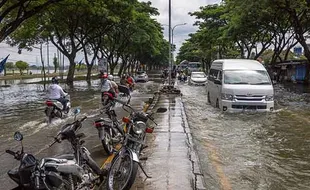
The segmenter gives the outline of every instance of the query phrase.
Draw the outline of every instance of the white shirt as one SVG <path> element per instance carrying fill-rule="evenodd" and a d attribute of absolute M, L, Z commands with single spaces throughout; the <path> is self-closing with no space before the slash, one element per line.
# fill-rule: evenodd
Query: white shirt
<path fill-rule="evenodd" d="M 105 92 L 109 91 L 112 87 L 112 84 L 110 80 L 105 79 L 102 83 L 101 88 L 101 92 Z"/>
<path fill-rule="evenodd" d="M 51 99 L 58 99 L 62 97 L 67 95 L 67 93 L 65 93 L 61 87 L 57 84 L 54 84 L 50 85 L 50 86 L 48 90 L 48 98 Z"/>

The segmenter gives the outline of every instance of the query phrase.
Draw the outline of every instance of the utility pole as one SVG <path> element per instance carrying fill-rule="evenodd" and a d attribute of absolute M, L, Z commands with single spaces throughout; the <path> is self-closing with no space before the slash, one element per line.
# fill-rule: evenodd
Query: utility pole
<path fill-rule="evenodd" d="M 49 40 L 47 40 L 47 59 L 48 71 L 49 75 L 50 74 L 50 70 L 49 59 Z"/>
<path fill-rule="evenodd" d="M 169 0 L 169 85 L 172 85 L 171 82 L 172 66 L 171 51 L 171 31 L 172 33 L 171 28 L 171 0 Z"/>

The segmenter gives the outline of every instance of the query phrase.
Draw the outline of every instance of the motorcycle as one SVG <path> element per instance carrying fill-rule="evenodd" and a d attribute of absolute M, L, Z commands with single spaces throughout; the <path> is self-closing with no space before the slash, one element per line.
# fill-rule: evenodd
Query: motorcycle
<path fill-rule="evenodd" d="M 39 161 L 31 154 L 25 153 L 22 142 L 24 136 L 19 132 L 15 132 L 14 139 L 21 142 L 21 151 L 6 150 L 6 153 L 13 155 L 16 160 L 20 161 L 20 166 L 16 169 L 9 170 L 8 173 L 9 177 L 18 185 L 18 189 L 41 190 L 59 189 L 70 190 L 86 190 L 87 179 L 86 174 L 82 167 L 79 166 L 73 158 L 65 159 L 61 157 L 55 158 L 44 158 Z"/>
<path fill-rule="evenodd" d="M 104 92 L 103 98 L 104 102 L 104 108 L 102 112 L 100 113 L 104 113 L 106 117 L 102 118 L 99 119 L 94 122 L 94 125 L 98 131 L 99 138 L 101 141 L 104 149 L 108 155 L 112 155 L 114 147 L 119 143 L 119 140 L 120 136 L 124 135 L 124 133 L 120 125 L 121 125 L 117 118 L 117 116 L 114 109 L 112 109 L 116 103 L 115 98 L 108 92 Z M 120 98 L 124 98 L 124 97 L 128 98 L 127 102 L 129 102 L 131 97 L 130 94 L 130 90 L 125 86 L 120 85 L 119 88 L 119 92 L 120 92 L 119 96 Z"/>
<path fill-rule="evenodd" d="M 114 157 L 110 166 L 108 175 L 107 180 L 107 189 L 112 190 L 114 189 L 129 190 L 134 182 L 137 174 L 138 167 L 140 167 L 143 172 L 147 178 L 151 178 L 146 173 L 141 164 L 139 158 L 141 152 L 144 147 L 145 149 L 145 133 L 152 133 L 155 128 L 147 127 L 146 122 L 148 118 L 153 120 L 150 116 L 146 114 L 141 117 L 141 113 L 135 111 L 128 103 L 117 100 L 115 100 L 123 104 L 123 109 L 131 113 L 129 117 L 123 117 L 122 121 L 125 123 L 124 132 L 125 134 L 123 135 L 120 143 L 121 147 Z M 130 111 L 125 108 L 126 106 Z"/>
<path fill-rule="evenodd" d="M 69 112 L 71 108 L 70 95 L 68 94 L 65 98 L 67 99 L 66 108 L 67 109 L 63 110 L 63 106 L 62 103 L 56 100 L 47 100 L 45 103 L 47 107 L 45 109 L 45 114 L 47 117 L 50 124 L 53 118 L 64 118 Z"/>
<path fill-rule="evenodd" d="M 187 76 L 183 73 L 179 75 L 178 78 L 180 82 L 186 82 L 187 78 Z"/>
<path fill-rule="evenodd" d="M 77 132 L 82 126 L 82 122 L 88 117 L 84 116 L 81 120 L 77 120 L 72 123 L 64 125 L 54 138 L 54 142 L 50 145 L 50 147 L 54 145 L 56 143 L 60 143 L 64 140 L 66 140 L 71 143 L 70 144 L 74 152 L 73 156 L 69 154 L 61 156 L 64 158 L 73 158 L 75 159 L 77 164 L 85 171 L 85 177 L 87 177 L 87 181 L 85 181 L 85 185 L 86 184 L 92 188 L 97 185 L 98 187 L 103 181 L 104 175 L 106 175 L 104 170 L 101 170 L 100 168 L 92 158 L 90 155 L 90 153 L 87 148 L 82 145 L 86 142 L 85 141 L 81 139 L 84 138 L 86 134 L 82 133 L 77 134 Z M 77 108 L 74 112 L 75 116 L 81 111 Z"/>

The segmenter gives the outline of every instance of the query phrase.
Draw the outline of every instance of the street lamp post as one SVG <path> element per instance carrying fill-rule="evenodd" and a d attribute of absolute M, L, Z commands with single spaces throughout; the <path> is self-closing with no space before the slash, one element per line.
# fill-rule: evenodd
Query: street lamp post
<path fill-rule="evenodd" d="M 172 46 L 174 42 L 174 30 L 176 27 L 186 25 L 187 23 L 178 24 L 172 27 L 171 26 L 171 21 L 169 18 L 169 25 L 163 24 L 164 25 L 169 27 L 169 45 L 170 43 L 169 48 L 169 85 L 171 85 L 171 77 L 172 65 L 174 62 L 174 49 L 172 49 Z M 170 5 L 169 7 L 169 13 L 170 11 Z M 170 16 L 169 17 L 170 19 Z"/>
<path fill-rule="evenodd" d="M 178 26 L 182 26 L 188 24 L 186 23 L 181 23 L 183 24 L 178 24 L 173 27 L 172 30 L 172 46 L 174 43 L 174 29 Z M 175 51 L 173 48 L 172 53 L 172 63 L 174 63 L 174 51 Z"/>

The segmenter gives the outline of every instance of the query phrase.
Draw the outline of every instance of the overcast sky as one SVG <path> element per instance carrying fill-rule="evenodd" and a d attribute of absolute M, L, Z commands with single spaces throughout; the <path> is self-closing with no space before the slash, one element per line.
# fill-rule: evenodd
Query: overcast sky
<path fill-rule="evenodd" d="M 193 33 L 198 29 L 193 25 L 195 21 L 195 18 L 188 15 L 189 12 L 193 12 L 199 9 L 200 6 L 205 6 L 209 4 L 219 3 L 221 0 L 172 0 L 172 27 L 176 25 L 176 24 L 187 23 L 186 25 L 176 27 L 174 31 L 174 44 L 176 44 L 176 50 L 175 55 L 178 51 L 183 42 L 188 38 L 188 34 Z M 22 60 L 27 62 L 31 65 L 41 65 L 40 59 L 40 55 L 38 50 L 34 50 L 30 52 L 23 50 L 22 54 L 17 54 L 17 48 L 13 47 L 13 48 L 4 43 L 0 43 L 0 60 L 10 54 L 8 61 L 17 62 L 15 61 Z M 168 12 L 169 4 L 169 0 L 148 0 L 152 2 L 152 6 L 158 8 L 160 15 L 155 18 L 163 25 L 165 38 L 168 40 L 168 26 L 164 26 L 169 24 Z M 52 65 L 52 61 L 54 54 L 58 52 L 55 47 L 50 44 L 50 51 L 49 55 L 50 59 L 50 65 Z M 76 61 L 80 61 L 83 57 L 83 54 L 77 55 Z M 46 54 L 46 46 L 45 44 L 44 55 Z M 67 64 L 67 60 L 65 57 L 65 61 Z M 139 0 L 142 1 L 148 1 L 146 0 Z M 45 56 L 45 62 L 47 60 Z"/>

